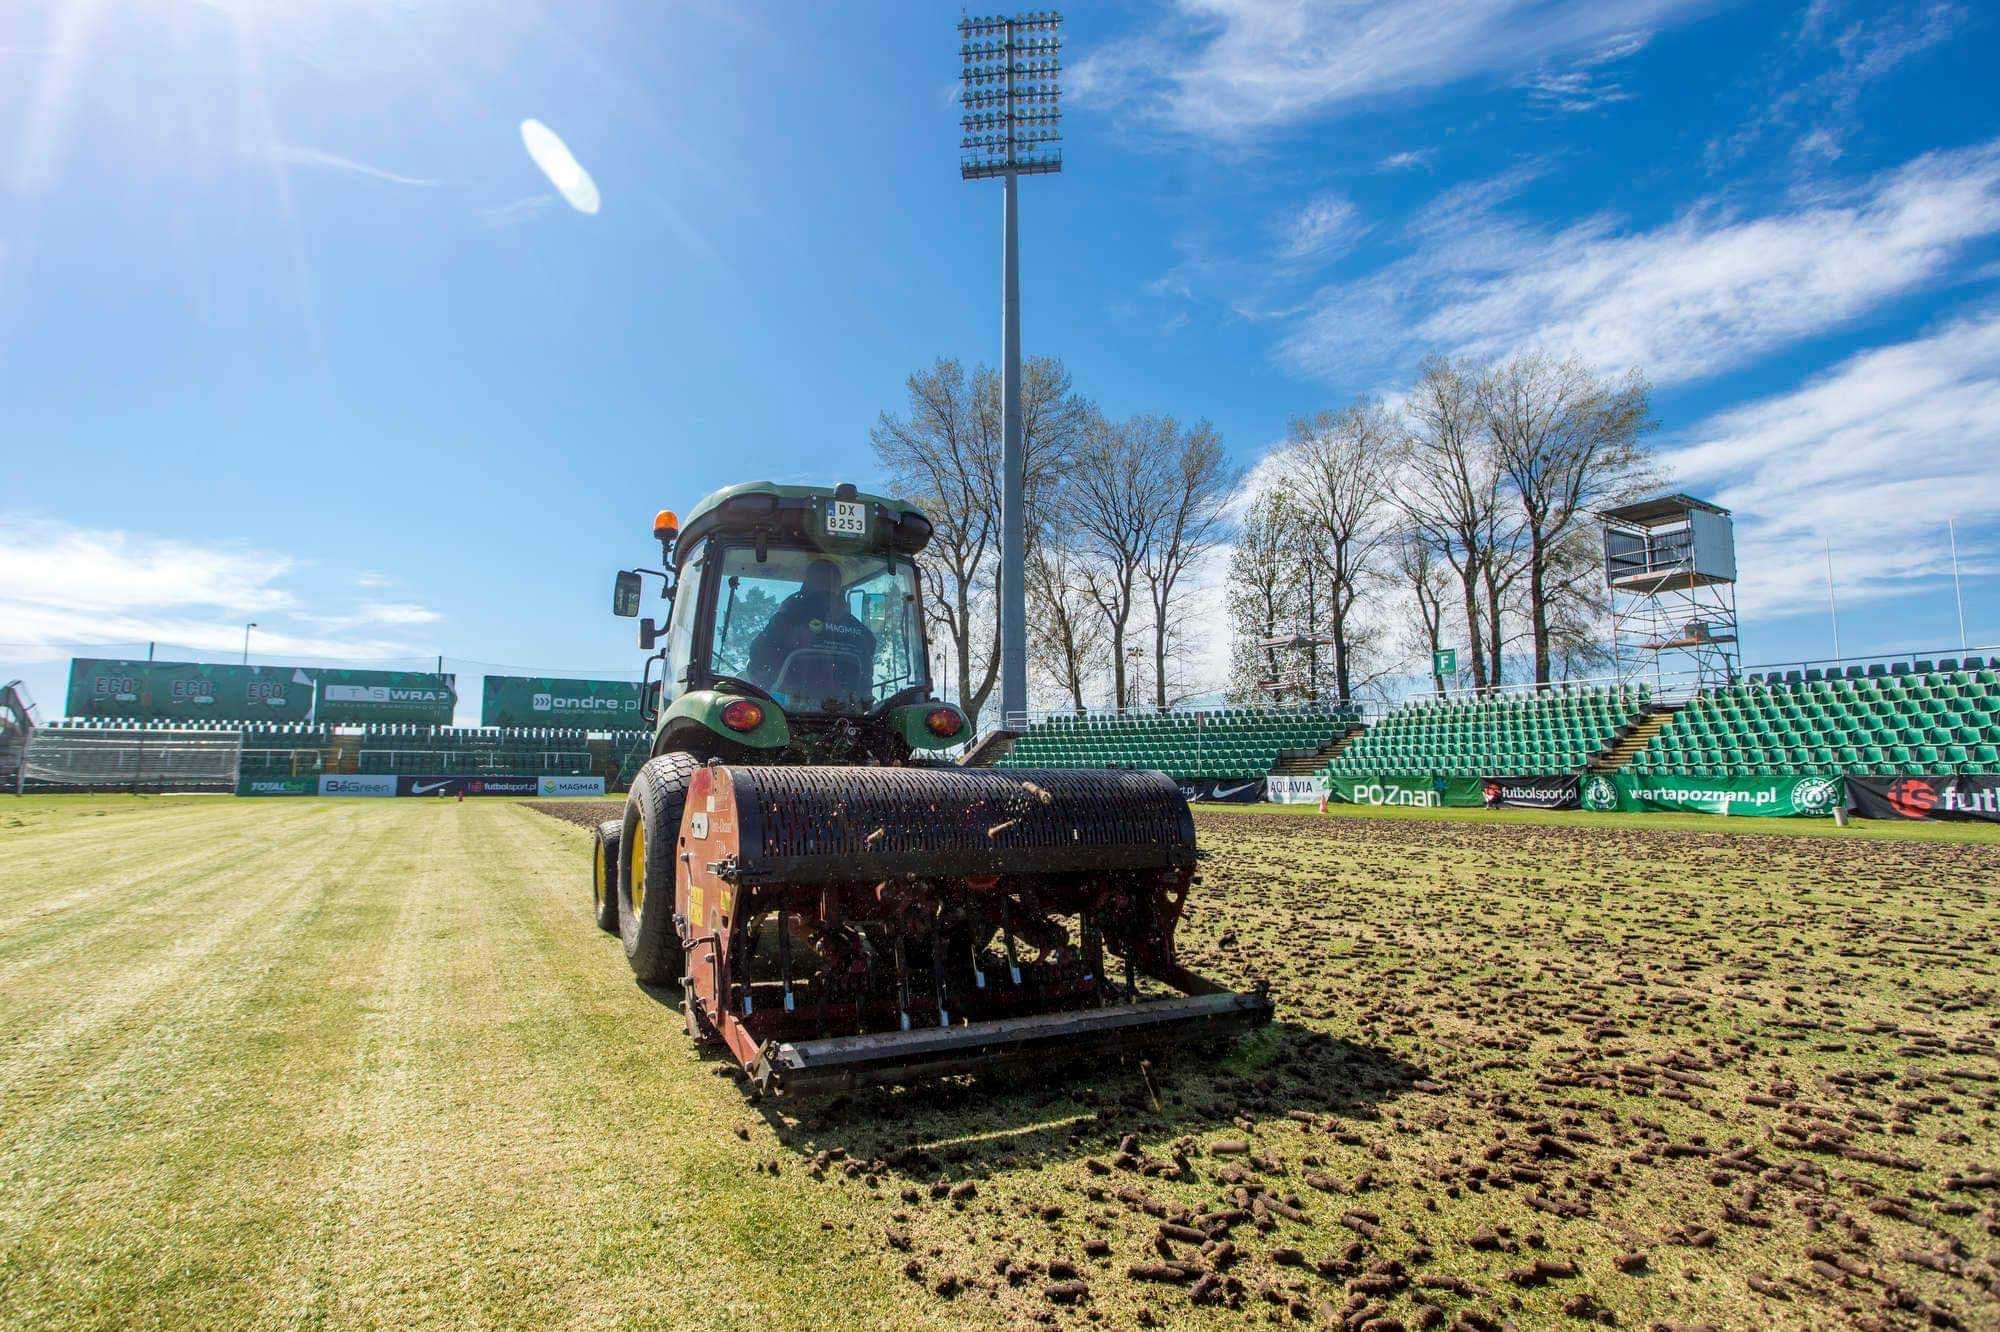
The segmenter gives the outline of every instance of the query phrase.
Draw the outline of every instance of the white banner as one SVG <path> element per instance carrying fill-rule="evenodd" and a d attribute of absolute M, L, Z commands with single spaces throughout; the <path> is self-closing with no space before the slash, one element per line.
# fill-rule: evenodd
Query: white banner
<path fill-rule="evenodd" d="M 1324 777 L 1319 775 L 1299 776 L 1274 775 L 1267 778 L 1267 800 L 1272 803 L 1286 804 L 1301 803 L 1317 804 L 1326 796 L 1327 786 Z"/>
<path fill-rule="evenodd" d="M 605 792 L 605 780 L 601 777 L 559 776 L 543 776 L 538 779 L 538 795 L 542 797 L 571 796 L 603 796 Z"/>
<path fill-rule="evenodd" d="M 354 774 L 344 775 L 324 774 L 318 778 L 318 792 L 323 796 L 394 797 L 397 793 L 397 777 L 389 774 Z"/>

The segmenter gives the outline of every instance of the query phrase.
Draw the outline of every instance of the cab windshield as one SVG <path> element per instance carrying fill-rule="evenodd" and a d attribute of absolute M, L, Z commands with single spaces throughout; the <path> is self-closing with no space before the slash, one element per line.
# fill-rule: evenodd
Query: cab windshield
<path fill-rule="evenodd" d="M 927 684 L 914 565 L 904 556 L 838 555 L 772 548 L 762 558 L 748 545 L 724 549 L 718 573 L 708 667 L 713 674 L 738 678 L 763 690 L 788 710 L 856 715 L 869 712 L 899 693 Z"/>

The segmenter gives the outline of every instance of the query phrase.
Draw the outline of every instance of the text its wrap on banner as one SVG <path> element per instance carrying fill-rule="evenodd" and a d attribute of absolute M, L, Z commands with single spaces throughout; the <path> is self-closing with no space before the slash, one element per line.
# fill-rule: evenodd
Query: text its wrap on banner
<path fill-rule="evenodd" d="M 1581 805 L 1589 810 L 1695 812 L 1758 817 L 1830 817 L 1843 798 L 1842 778 L 1828 775 L 1783 775 L 1728 777 L 1619 773 L 1589 775 L 1582 780 Z"/>
<path fill-rule="evenodd" d="M 454 676 L 449 674 L 341 669 L 317 669 L 318 693 L 314 720 L 331 725 L 383 723 L 450 725 L 457 702 Z"/>
<path fill-rule="evenodd" d="M 482 690 L 481 725 L 489 727 L 574 727 L 609 730 L 638 728 L 640 695 L 639 685 L 628 681 L 486 675 Z"/>
<path fill-rule="evenodd" d="M 1329 799 L 1337 802 L 1378 807 L 1479 807 L 1484 804 L 1480 779 L 1465 777 L 1434 777 L 1426 775 L 1372 775 L 1368 776 L 1331 776 L 1326 779 Z"/>
<path fill-rule="evenodd" d="M 1894 776 L 1849 776 L 1846 780 L 1846 809 L 1862 818 L 2000 822 L 2000 775 L 1982 774 L 1938 775 L 1903 774 Z"/>
<path fill-rule="evenodd" d="M 1327 793 L 1326 781 L 1323 775 L 1309 775 L 1273 775 L 1266 778 L 1266 798 L 1270 803 L 1287 804 L 1317 804 Z"/>
<path fill-rule="evenodd" d="M 1503 807 L 1560 810 L 1578 808 L 1580 801 L 1580 779 L 1574 774 L 1488 777 L 1481 779 L 1481 794 L 1483 803 L 1490 807 Z"/>
<path fill-rule="evenodd" d="M 71 665 L 65 715 L 73 717 L 103 717 L 135 720 L 257 722 L 295 722 L 309 719 L 314 701 L 313 674 L 290 667 L 76 658 Z"/>
<path fill-rule="evenodd" d="M 323 796 L 362 797 L 394 797 L 397 793 L 397 776 L 384 774 L 326 774 L 318 777 L 318 794 Z"/>
<path fill-rule="evenodd" d="M 318 793 L 318 779 L 312 776 L 296 777 L 258 777 L 243 775 L 239 779 L 236 793 L 240 796 L 310 796 Z"/>
<path fill-rule="evenodd" d="M 588 777 L 576 776 L 545 776 L 538 779 L 537 795 L 544 797 L 585 796 L 599 797 L 605 795 L 605 779 L 597 776 Z"/>
<path fill-rule="evenodd" d="M 1266 778 L 1250 779 L 1179 779 L 1178 783 L 1185 799 L 1191 803 L 1256 803 L 1264 801 Z"/>
<path fill-rule="evenodd" d="M 539 779 L 533 776 L 521 775 L 404 775 L 394 778 L 396 795 L 408 797 L 505 796 L 533 796 L 539 793 Z"/>

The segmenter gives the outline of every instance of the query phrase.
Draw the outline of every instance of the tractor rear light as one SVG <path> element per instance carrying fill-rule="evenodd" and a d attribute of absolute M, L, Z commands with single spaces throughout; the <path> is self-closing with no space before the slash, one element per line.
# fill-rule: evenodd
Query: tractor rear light
<path fill-rule="evenodd" d="M 926 727 L 934 734 L 942 738 L 950 738 L 956 736 L 963 729 L 964 721 L 960 714 L 949 708 L 937 708 L 927 714 L 925 720 Z"/>
<path fill-rule="evenodd" d="M 722 723 L 732 731 L 746 732 L 756 729 L 764 719 L 764 710 L 760 705 L 747 699 L 737 699 L 725 705 L 720 714 Z"/>

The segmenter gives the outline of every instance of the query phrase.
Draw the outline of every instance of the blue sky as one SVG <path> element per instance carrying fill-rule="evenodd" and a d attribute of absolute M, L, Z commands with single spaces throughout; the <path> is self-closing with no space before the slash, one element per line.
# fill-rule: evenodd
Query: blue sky
<path fill-rule="evenodd" d="M 741 478 L 869 480 L 868 426 L 933 355 L 992 359 L 998 347 L 999 186 L 957 179 L 955 9 L 931 5 L 519 4 L 55 0 L 0 11 L 0 443 L 0 675 L 21 673 L 54 711 L 70 644 L 164 641 L 232 659 L 251 619 L 257 660 L 349 659 L 609 673 L 637 668 L 628 625 L 605 613 L 610 571 L 647 558 L 650 513 Z M 1956 518 L 1970 637 L 2000 641 L 2000 233 L 2000 21 L 1974 4 L 1645 0 L 1190 0 L 1070 9 L 1065 174 L 1023 186 L 1025 346 L 1060 357 L 1106 410 L 1209 418 L 1246 466 L 1282 437 L 1288 417 L 1402 387 L 1425 351 L 1492 357 L 1539 345 L 1654 378 L 1661 450 L 1687 486 L 1738 510 L 1747 656 L 1767 661 L 1828 654 L 1821 543 L 1832 542 L 1847 652 L 1956 646 L 1944 522 Z M 557 134 L 592 180 L 594 213 L 568 202 L 523 147 L 528 119 Z"/>

